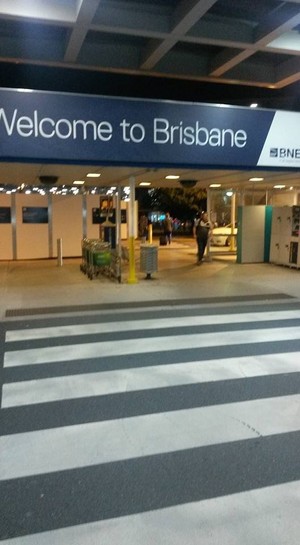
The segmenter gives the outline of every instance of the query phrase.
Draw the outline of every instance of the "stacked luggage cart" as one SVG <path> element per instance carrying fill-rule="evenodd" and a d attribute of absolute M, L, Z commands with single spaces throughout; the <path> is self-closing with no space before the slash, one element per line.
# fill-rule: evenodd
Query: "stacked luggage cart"
<path fill-rule="evenodd" d="M 86 238 L 82 240 L 82 262 L 80 267 L 83 273 L 87 275 L 89 279 L 93 279 L 100 274 L 115 278 L 121 283 L 121 260 L 117 254 L 116 250 L 112 250 L 109 242 L 104 242 L 99 239 L 88 239 Z"/>

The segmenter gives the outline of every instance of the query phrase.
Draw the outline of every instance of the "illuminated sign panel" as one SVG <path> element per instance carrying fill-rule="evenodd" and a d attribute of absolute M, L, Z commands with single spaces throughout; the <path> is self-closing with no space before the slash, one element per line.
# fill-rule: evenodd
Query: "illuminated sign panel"
<path fill-rule="evenodd" d="M 98 96 L 65 94 L 35 91 L 28 93 L 1 89 L 0 94 L 0 160 L 48 161 L 121 165 L 201 167 L 202 166 L 248 168 L 260 166 L 300 168 L 299 144 L 300 140 L 300 114 L 296 113 L 204 104 L 102 97 Z"/>

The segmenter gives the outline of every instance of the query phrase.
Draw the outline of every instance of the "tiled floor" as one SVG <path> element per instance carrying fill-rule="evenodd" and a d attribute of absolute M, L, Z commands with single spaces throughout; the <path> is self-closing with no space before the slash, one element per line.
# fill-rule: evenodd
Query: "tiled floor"
<path fill-rule="evenodd" d="M 80 270 L 81 259 L 64 259 L 62 267 L 58 267 L 55 260 L 47 260 L 20 262 L 0 262 L 0 316 L 4 317 L 7 309 L 84 305 L 115 303 L 153 301 L 220 296 L 251 295 L 274 293 L 284 293 L 300 298 L 300 271 L 268 264 L 236 264 L 234 256 L 215 255 L 211 261 L 205 263 L 200 267 L 196 267 L 196 248 L 193 240 L 174 241 L 170 247 L 160 247 L 158 251 L 158 272 L 153 274 L 151 280 L 145 280 L 145 273 L 139 272 L 139 247 L 136 248 L 136 284 L 127 284 L 128 266 L 124 263 L 121 284 L 104 277 L 95 278 L 92 282 Z"/>

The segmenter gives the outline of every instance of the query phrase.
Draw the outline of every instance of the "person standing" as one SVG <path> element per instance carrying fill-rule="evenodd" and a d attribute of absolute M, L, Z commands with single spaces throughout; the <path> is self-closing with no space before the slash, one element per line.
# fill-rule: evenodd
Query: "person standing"
<path fill-rule="evenodd" d="M 140 228 L 140 234 L 142 241 L 142 242 L 146 242 L 148 235 L 148 218 L 144 213 L 140 218 L 139 226 Z"/>
<path fill-rule="evenodd" d="M 211 225 L 208 219 L 208 214 L 204 211 L 200 216 L 195 219 L 194 224 L 193 233 L 196 238 L 198 251 L 197 252 L 197 263 L 199 266 L 202 262 L 204 254 L 211 231 Z"/>
<path fill-rule="evenodd" d="M 172 218 L 171 218 L 169 213 L 167 211 L 163 224 L 164 234 L 167 243 L 171 244 L 172 233 L 173 225 Z"/>

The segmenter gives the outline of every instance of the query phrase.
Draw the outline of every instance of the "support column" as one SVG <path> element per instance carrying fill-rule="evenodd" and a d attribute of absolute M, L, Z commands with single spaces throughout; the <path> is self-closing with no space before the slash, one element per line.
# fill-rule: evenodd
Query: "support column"
<path fill-rule="evenodd" d="M 207 189 L 207 209 L 208 219 L 211 224 L 211 190 L 209 189 Z M 211 260 L 210 249 L 210 238 L 208 238 L 206 249 L 206 258 L 209 262 Z"/>
<path fill-rule="evenodd" d="M 121 257 L 121 203 L 122 187 L 119 183 L 118 185 L 116 197 L 116 245 L 118 257 L 122 258 Z"/>
<path fill-rule="evenodd" d="M 234 190 L 231 199 L 231 228 L 230 247 L 230 251 L 234 251 L 235 249 L 234 227 L 235 226 L 236 218 L 236 194 Z"/>
<path fill-rule="evenodd" d="M 12 194 L 11 195 L 11 214 L 12 234 L 12 256 L 13 260 L 17 260 L 17 239 L 16 218 L 16 194 L 14 193 Z"/>
<path fill-rule="evenodd" d="M 129 235 L 128 239 L 129 251 L 129 270 L 128 283 L 133 284 L 137 282 L 135 268 L 135 239 L 134 226 L 135 222 L 134 221 L 135 217 L 134 212 L 135 212 L 134 208 L 135 202 L 135 177 L 131 176 L 129 179 L 130 192 L 129 207 L 128 230 Z"/>

